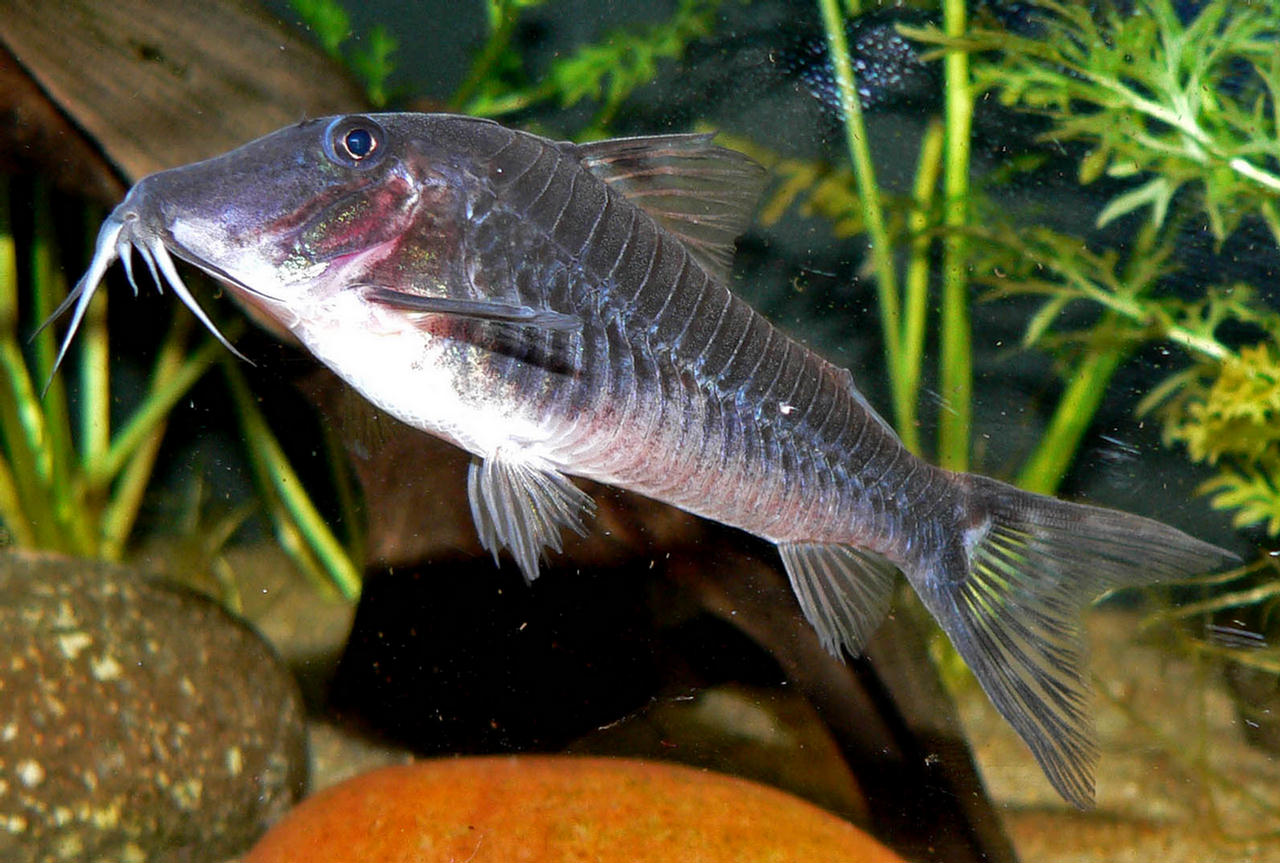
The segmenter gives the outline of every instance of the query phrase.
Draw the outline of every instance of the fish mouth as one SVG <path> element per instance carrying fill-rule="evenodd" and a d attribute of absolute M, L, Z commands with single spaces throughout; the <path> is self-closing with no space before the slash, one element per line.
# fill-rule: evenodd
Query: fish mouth
<path fill-rule="evenodd" d="M 66 297 L 37 330 L 36 335 L 74 306 L 69 325 L 60 345 L 53 367 L 54 374 L 65 357 L 92 299 L 110 266 L 118 260 L 122 263 L 135 296 L 139 295 L 139 286 L 135 276 L 133 254 L 137 253 L 145 263 L 158 289 L 163 292 L 166 283 L 174 294 L 217 339 L 226 348 L 237 357 L 251 363 L 223 334 L 201 308 L 179 274 L 174 262 L 174 256 L 206 272 L 235 289 L 269 301 L 276 299 L 250 286 L 220 268 L 200 259 L 183 248 L 170 236 L 150 229 L 134 208 L 121 215 L 123 204 L 107 217 L 98 234 L 92 259 L 86 271 Z"/>

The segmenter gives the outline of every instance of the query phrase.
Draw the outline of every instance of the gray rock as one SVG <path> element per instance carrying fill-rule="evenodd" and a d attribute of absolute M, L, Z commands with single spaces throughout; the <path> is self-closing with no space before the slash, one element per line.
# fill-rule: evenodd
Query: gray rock
<path fill-rule="evenodd" d="M 22 863 L 62 861 L 216 861 L 239 852 L 300 795 L 307 771 L 303 709 L 293 681 L 261 638 L 205 597 L 144 579 L 121 567 L 23 554 L 0 554 L 0 860 Z"/>

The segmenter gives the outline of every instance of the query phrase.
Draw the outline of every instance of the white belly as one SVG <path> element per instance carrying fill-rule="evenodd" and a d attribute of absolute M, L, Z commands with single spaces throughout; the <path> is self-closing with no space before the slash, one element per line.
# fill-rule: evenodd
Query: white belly
<path fill-rule="evenodd" d="M 499 453 L 544 461 L 544 444 L 549 435 L 526 417 L 520 406 L 499 398 L 473 365 L 459 361 L 457 344 L 433 335 L 416 326 L 412 315 L 375 306 L 360 296 L 358 290 L 340 290 L 321 301 L 309 300 L 304 317 L 295 322 L 291 331 L 318 358 L 377 407 L 409 425 L 435 435 L 483 458 Z"/>

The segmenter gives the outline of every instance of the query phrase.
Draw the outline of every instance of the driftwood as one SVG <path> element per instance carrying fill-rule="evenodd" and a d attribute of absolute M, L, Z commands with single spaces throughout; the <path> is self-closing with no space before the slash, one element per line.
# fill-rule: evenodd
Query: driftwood
<path fill-rule="evenodd" d="M 363 109 L 366 102 L 360 89 L 341 68 L 304 37 L 247 0 L 178 0 L 164 4 L 140 0 L 0 0 L 0 41 L 7 52 L 0 59 L 0 166 L 31 167 L 72 162 L 74 167 L 51 172 L 73 188 L 113 204 L 124 187 L 149 173 L 210 157 L 303 118 Z M 49 153 L 42 150 L 50 140 L 56 143 Z M 37 91 L 48 103 L 38 106 Z M 108 166 L 114 176 L 101 176 Z M 70 140 L 74 130 L 83 138 Z"/>

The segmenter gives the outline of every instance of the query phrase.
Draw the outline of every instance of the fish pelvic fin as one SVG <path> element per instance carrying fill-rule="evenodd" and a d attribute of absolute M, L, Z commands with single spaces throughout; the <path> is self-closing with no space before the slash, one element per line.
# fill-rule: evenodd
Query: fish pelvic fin
<path fill-rule="evenodd" d="M 594 514 L 594 501 L 565 476 L 557 471 L 500 451 L 487 458 L 472 460 L 468 475 L 468 494 L 472 513 L 482 546 L 493 554 L 496 563 L 503 548 L 509 551 L 529 583 L 539 575 L 539 562 L 544 550 L 562 551 L 561 530 L 566 527 L 581 535 L 585 534 L 584 514 Z"/>
<path fill-rule="evenodd" d="M 1081 810 L 1093 806 L 1095 790 L 1094 773 L 1098 755 L 1084 642 L 1078 623 L 1081 609 L 1106 590 L 1190 576 L 1215 569 L 1235 558 L 1231 553 L 1161 523 L 1124 512 L 1074 504 L 1030 493 L 982 476 L 959 475 L 960 524 L 949 547 L 916 567 L 906 567 L 906 574 L 998 710 L 1024 740 L 1057 792 Z"/>
<path fill-rule="evenodd" d="M 816 631 L 824 648 L 839 658 L 842 647 L 855 657 L 859 655 L 887 612 L 897 571 L 895 566 L 880 555 L 849 545 L 802 542 L 783 542 L 778 548 L 794 592 L 806 618 Z"/>

